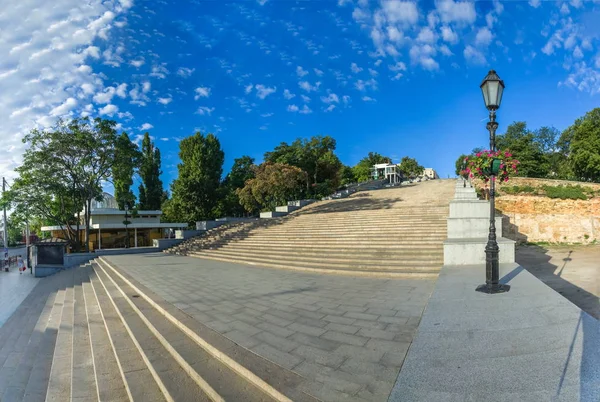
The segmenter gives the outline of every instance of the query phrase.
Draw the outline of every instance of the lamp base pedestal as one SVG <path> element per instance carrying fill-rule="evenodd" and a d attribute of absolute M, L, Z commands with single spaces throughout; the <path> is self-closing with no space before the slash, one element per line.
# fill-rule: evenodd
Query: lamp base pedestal
<path fill-rule="evenodd" d="M 484 284 L 477 287 L 476 291 L 488 294 L 492 294 L 503 293 L 508 292 L 510 289 L 510 285 L 502 284 L 490 285 L 492 284 Z"/>

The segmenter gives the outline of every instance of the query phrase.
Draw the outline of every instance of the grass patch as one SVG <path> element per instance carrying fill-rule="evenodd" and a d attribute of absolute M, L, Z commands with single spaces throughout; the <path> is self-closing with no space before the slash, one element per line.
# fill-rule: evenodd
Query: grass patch
<path fill-rule="evenodd" d="M 579 185 L 574 186 L 570 185 L 565 186 L 561 185 L 557 186 L 546 186 L 548 185 L 542 187 L 547 197 L 554 199 L 561 199 L 586 200 L 588 199 L 589 189 L 587 191 Z"/>
<path fill-rule="evenodd" d="M 537 190 L 533 187 L 529 185 L 524 185 L 522 186 L 516 185 L 512 186 L 501 187 L 501 191 L 504 193 L 512 195 L 521 194 L 535 194 Z"/>

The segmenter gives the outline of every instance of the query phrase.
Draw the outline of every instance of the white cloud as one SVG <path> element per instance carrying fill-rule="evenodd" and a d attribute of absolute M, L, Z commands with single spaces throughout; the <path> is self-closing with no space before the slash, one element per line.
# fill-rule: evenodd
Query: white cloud
<path fill-rule="evenodd" d="M 478 31 L 475 38 L 475 44 L 477 45 L 484 46 L 488 46 L 491 42 L 494 36 L 488 27 L 483 27 L 478 30 Z"/>
<path fill-rule="evenodd" d="M 373 102 L 377 101 L 375 99 L 368 96 L 363 96 L 361 99 L 366 102 Z"/>
<path fill-rule="evenodd" d="M 573 52 L 573 57 L 577 58 L 575 59 L 580 59 L 584 57 L 584 55 L 580 47 L 578 46 L 576 46 Z"/>
<path fill-rule="evenodd" d="M 311 100 L 311 98 L 303 94 L 301 95 L 300 95 L 302 99 L 305 103 L 309 103 Z"/>
<path fill-rule="evenodd" d="M 453 54 L 451 50 L 445 45 L 443 45 L 439 47 L 440 54 L 441 53 L 446 56 L 452 56 Z"/>
<path fill-rule="evenodd" d="M 371 89 L 376 89 L 377 87 L 377 81 L 373 79 L 371 79 L 366 81 L 362 80 L 357 80 L 354 87 L 360 91 L 364 91 L 369 87 L 373 88 Z"/>
<path fill-rule="evenodd" d="M 200 115 L 211 115 L 212 113 L 215 109 L 214 107 L 210 108 L 211 107 L 200 106 L 202 107 L 199 107 L 196 113 Z"/>
<path fill-rule="evenodd" d="M 165 79 L 167 74 L 169 74 L 169 72 L 165 66 L 164 62 L 163 64 L 153 66 L 152 69 L 151 73 L 149 74 L 152 78 L 153 77 L 161 79 Z"/>
<path fill-rule="evenodd" d="M 570 10 L 567 4 L 568 3 L 563 3 L 560 9 L 561 14 L 565 15 L 570 13 Z"/>
<path fill-rule="evenodd" d="M 252 84 L 245 86 L 245 93 L 248 94 L 251 92 L 254 87 L 254 85 Z"/>
<path fill-rule="evenodd" d="M 283 93 L 284 98 L 289 100 L 290 99 L 294 98 L 296 95 L 291 93 L 288 89 L 285 89 Z"/>
<path fill-rule="evenodd" d="M 173 99 L 170 97 L 166 97 L 168 98 L 158 98 L 157 102 L 163 104 L 163 105 L 167 105 L 172 102 Z"/>
<path fill-rule="evenodd" d="M 211 89 L 207 87 L 199 87 L 195 89 L 196 96 L 195 94 L 194 99 L 197 100 L 202 97 L 209 97 L 211 94 Z"/>
<path fill-rule="evenodd" d="M 147 123 L 144 123 L 140 126 L 138 128 L 139 131 L 146 131 L 151 129 L 155 127 L 151 124 L 146 122 Z"/>
<path fill-rule="evenodd" d="M 442 26 L 441 29 L 442 37 L 444 41 L 453 44 L 457 43 L 459 41 L 458 36 L 452 29 L 451 27 L 447 26 Z"/>
<path fill-rule="evenodd" d="M 109 104 L 98 110 L 99 115 L 105 115 L 112 116 L 119 111 L 118 107 L 112 104 Z"/>
<path fill-rule="evenodd" d="M 395 81 L 398 80 L 403 77 L 403 74 L 401 73 L 397 73 L 396 75 L 391 78 L 391 80 Z"/>
<path fill-rule="evenodd" d="M 541 5 L 541 0 L 529 0 L 529 4 L 533 7 L 535 8 L 539 7 L 540 3 Z"/>
<path fill-rule="evenodd" d="M 323 71 L 316 68 L 313 69 L 316 75 L 320 77 L 321 75 L 322 77 L 324 73 Z"/>
<path fill-rule="evenodd" d="M 134 118 L 134 117 L 131 113 L 127 111 L 128 112 L 119 112 L 117 115 L 119 119 L 121 119 L 130 120 Z M 90 104 L 89 106 L 91 106 Z"/>
<path fill-rule="evenodd" d="M 322 102 L 330 104 L 331 103 L 339 103 L 339 97 L 335 93 L 331 93 L 327 96 L 322 96 L 321 99 Z"/>
<path fill-rule="evenodd" d="M 571 74 L 567 77 L 565 81 L 559 82 L 559 86 L 565 86 L 570 87 L 582 92 L 588 93 L 591 95 L 596 95 L 600 94 L 600 71 L 589 66 L 583 61 L 574 63 Z"/>
<path fill-rule="evenodd" d="M 342 100 L 344 104 L 348 104 L 349 103 L 351 98 L 349 97 L 351 96 L 346 95 L 342 97 Z"/>
<path fill-rule="evenodd" d="M 369 73 L 373 76 L 374 76 L 374 77 L 378 75 L 378 72 L 375 70 L 371 68 L 368 68 Z"/>
<path fill-rule="evenodd" d="M 402 43 L 404 39 L 404 35 L 402 31 L 398 30 L 398 28 L 394 26 L 388 26 L 387 29 L 387 34 L 390 41 L 398 43 Z"/>
<path fill-rule="evenodd" d="M 336 105 L 332 104 L 331 104 L 326 108 L 324 110 L 325 112 L 329 112 L 333 111 L 336 107 Z"/>
<path fill-rule="evenodd" d="M 406 67 L 405 63 L 401 62 L 397 62 L 395 65 L 391 65 L 387 67 L 392 71 L 406 71 L 407 68 Z"/>
<path fill-rule="evenodd" d="M 299 110 L 299 113 L 302 114 L 308 114 L 312 113 L 312 110 L 306 105 L 304 105 L 302 109 Z"/>
<path fill-rule="evenodd" d="M 110 86 L 110 87 L 105 88 L 103 92 L 99 92 L 95 94 L 93 98 L 94 102 L 103 104 L 110 103 L 112 99 L 115 94 L 116 90 L 114 87 Z"/>
<path fill-rule="evenodd" d="M 447 23 L 451 22 L 467 24 L 471 24 L 475 22 L 476 16 L 476 10 L 473 2 L 467 1 L 440 0 L 439 0 L 436 3 L 436 10 L 439 15 L 442 22 Z"/>
<path fill-rule="evenodd" d="M 139 58 L 141 59 L 131 60 L 129 64 L 137 68 L 138 68 L 145 64 L 145 60 L 143 58 Z"/>
<path fill-rule="evenodd" d="M 356 63 L 351 63 L 351 71 L 356 74 L 364 70 L 362 69 L 364 68 L 360 68 Z"/>
<path fill-rule="evenodd" d="M 317 82 L 313 85 L 312 85 L 307 81 L 300 81 L 299 84 L 300 88 L 308 92 L 315 91 L 317 91 L 321 83 L 319 82 Z"/>
<path fill-rule="evenodd" d="M 261 117 L 267 118 L 272 116 L 275 114 L 273 113 L 263 113 L 265 114 L 261 114 Z"/>
<path fill-rule="evenodd" d="M 435 35 L 433 31 L 428 27 L 423 27 L 419 33 L 416 40 L 419 42 L 424 43 L 434 43 L 435 41 Z"/>
<path fill-rule="evenodd" d="M 264 99 L 271 94 L 276 92 L 276 87 L 267 87 L 261 84 L 259 84 L 255 86 L 256 92 L 257 90 L 256 96 L 261 99 Z"/>
<path fill-rule="evenodd" d="M 473 47 L 469 45 L 467 45 L 464 50 L 463 54 L 467 62 L 477 65 L 483 65 L 487 64 L 486 58 L 485 57 L 480 51 Z"/>
<path fill-rule="evenodd" d="M 388 0 L 381 3 L 383 15 L 388 23 L 404 23 L 412 25 L 418 21 L 419 15 L 417 4 L 411 1 Z"/>
<path fill-rule="evenodd" d="M 423 69 L 431 71 L 438 70 L 440 65 L 432 58 L 435 56 L 436 52 L 435 48 L 427 44 L 421 46 L 417 45 L 412 46 L 409 52 L 411 59 L 412 63 L 420 65 Z"/>
<path fill-rule="evenodd" d="M 78 103 L 76 99 L 69 97 L 65 102 L 58 106 L 54 108 L 50 111 L 50 115 L 53 116 L 61 116 L 66 114 L 72 110 L 76 107 Z"/>
<path fill-rule="evenodd" d="M 151 83 L 148 81 L 146 81 L 142 83 L 142 92 L 145 93 L 149 92 L 151 88 Z"/>
<path fill-rule="evenodd" d="M 190 77 L 195 70 L 196 69 L 192 68 L 180 67 L 177 71 L 177 75 L 185 78 Z"/>
<path fill-rule="evenodd" d="M 293 104 L 292 105 L 288 105 L 287 110 L 289 112 L 297 112 L 299 109 L 297 105 Z"/>
<path fill-rule="evenodd" d="M 304 76 L 309 74 L 309 72 L 305 70 L 300 66 L 297 66 L 296 70 L 296 74 L 300 77 L 304 77 Z"/>
<path fill-rule="evenodd" d="M 125 83 L 123 83 L 116 87 L 115 93 L 117 96 L 124 99 L 127 95 L 127 84 Z"/>

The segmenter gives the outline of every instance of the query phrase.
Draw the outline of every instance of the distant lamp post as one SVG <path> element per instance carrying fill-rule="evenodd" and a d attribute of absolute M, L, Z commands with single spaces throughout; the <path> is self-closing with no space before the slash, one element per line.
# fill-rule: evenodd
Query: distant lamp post
<path fill-rule="evenodd" d="M 466 187 L 466 180 L 465 173 L 467 166 L 467 162 L 465 158 L 463 161 L 462 168 L 463 186 L 465 189 Z"/>
<path fill-rule="evenodd" d="M 495 220 L 495 178 L 499 171 L 501 162 L 499 159 L 493 159 L 489 168 L 490 182 L 490 224 L 488 242 L 485 249 L 486 255 L 486 283 L 477 287 L 477 291 L 490 294 L 501 293 L 508 292 L 511 286 L 499 283 L 499 247 L 497 242 Z M 495 135 L 498 124 L 496 121 L 496 110 L 500 108 L 503 93 L 505 86 L 503 82 L 494 70 L 490 70 L 480 86 L 484 99 L 485 105 L 489 112 L 489 121 L 486 126 L 490 134 L 490 150 L 495 153 Z"/>

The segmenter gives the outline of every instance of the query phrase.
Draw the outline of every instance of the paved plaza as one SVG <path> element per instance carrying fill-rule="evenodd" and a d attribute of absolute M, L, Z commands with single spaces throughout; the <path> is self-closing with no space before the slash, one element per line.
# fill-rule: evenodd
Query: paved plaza
<path fill-rule="evenodd" d="M 20 275 L 18 269 L 15 267 L 11 267 L 8 272 L 0 272 L 0 327 L 3 325 L 37 284 L 40 279 L 33 277 L 28 269 L 24 274 Z"/>
<path fill-rule="evenodd" d="M 304 377 L 303 391 L 325 401 L 349 400 L 378 401 L 387 400 L 419 323 L 424 308 L 435 284 L 433 280 L 382 279 L 310 274 L 285 270 L 270 269 L 163 254 L 105 257 L 108 261 L 175 306 L 238 344 L 271 361 Z"/>

